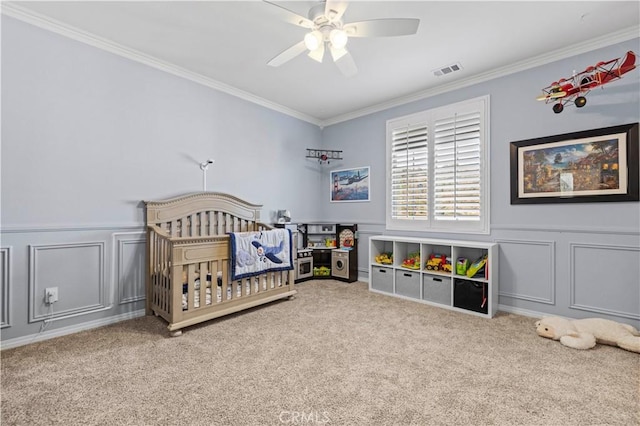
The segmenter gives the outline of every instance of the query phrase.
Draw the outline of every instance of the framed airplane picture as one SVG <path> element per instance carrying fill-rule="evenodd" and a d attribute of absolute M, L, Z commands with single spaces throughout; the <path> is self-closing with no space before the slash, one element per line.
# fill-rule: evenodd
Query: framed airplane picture
<path fill-rule="evenodd" d="M 511 204 L 601 202 L 640 201 L 638 158 L 639 152 L 638 123 L 623 125 L 521 141 L 511 142 L 510 150 Z"/>
<path fill-rule="evenodd" d="M 330 202 L 363 202 L 370 201 L 370 167 L 351 168 L 350 169 L 336 170 L 330 172 Z"/>

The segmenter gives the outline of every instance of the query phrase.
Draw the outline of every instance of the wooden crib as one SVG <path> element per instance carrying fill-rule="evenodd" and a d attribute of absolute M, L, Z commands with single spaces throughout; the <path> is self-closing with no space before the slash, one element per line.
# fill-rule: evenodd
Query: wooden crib
<path fill-rule="evenodd" d="M 232 281 L 230 267 L 230 232 L 243 232 L 267 230 L 272 228 L 259 222 L 261 206 L 249 203 L 227 194 L 210 192 L 200 192 L 161 201 L 146 201 L 147 246 L 146 313 L 162 317 L 169 323 L 168 328 L 172 336 L 180 335 L 184 327 L 284 298 L 292 298 L 297 292 L 294 288 L 294 270 L 266 272 L 258 276 Z"/>

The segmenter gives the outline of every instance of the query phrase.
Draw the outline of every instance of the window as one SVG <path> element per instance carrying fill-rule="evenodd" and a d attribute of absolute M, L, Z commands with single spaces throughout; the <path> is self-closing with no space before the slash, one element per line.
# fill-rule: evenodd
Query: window
<path fill-rule="evenodd" d="M 387 228 L 399 230 L 488 233 L 489 223 L 488 212 L 489 196 L 488 179 L 489 173 L 488 96 L 387 121 Z"/>

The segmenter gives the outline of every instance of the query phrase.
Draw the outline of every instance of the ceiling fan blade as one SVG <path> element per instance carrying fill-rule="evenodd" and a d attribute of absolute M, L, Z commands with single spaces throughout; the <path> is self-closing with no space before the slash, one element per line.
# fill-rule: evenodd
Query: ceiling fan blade
<path fill-rule="evenodd" d="M 305 47 L 304 40 L 292 46 L 285 50 L 275 57 L 268 62 L 269 66 L 277 67 L 283 64 L 297 56 L 302 53 L 306 50 L 306 45 Z"/>
<path fill-rule="evenodd" d="M 341 58 L 349 52 L 344 48 L 338 49 L 330 45 L 330 51 L 334 62 L 338 61 Z"/>
<path fill-rule="evenodd" d="M 380 19 L 355 22 L 346 24 L 342 27 L 349 37 L 382 37 L 395 36 L 412 35 L 417 32 L 420 20 L 412 18 L 390 18 L 386 19 Z"/>
<path fill-rule="evenodd" d="M 352 57 L 349 52 L 345 49 L 336 49 L 331 46 L 331 54 L 335 63 L 343 75 L 347 77 L 350 77 L 356 74 L 358 70 Z"/>
<path fill-rule="evenodd" d="M 326 0 L 325 5 L 325 16 L 331 21 L 335 21 L 341 19 L 346 9 L 347 9 L 348 3 L 343 1 Z"/>
<path fill-rule="evenodd" d="M 281 19 L 294 25 L 309 29 L 312 29 L 314 25 L 312 21 L 298 14 L 275 3 L 266 0 L 262 0 L 268 4 L 276 7 L 276 9 L 272 9 L 279 15 Z"/>
<path fill-rule="evenodd" d="M 325 43 L 321 43 L 318 47 L 318 48 L 308 53 L 308 56 L 313 59 L 322 64 L 325 51 Z"/>

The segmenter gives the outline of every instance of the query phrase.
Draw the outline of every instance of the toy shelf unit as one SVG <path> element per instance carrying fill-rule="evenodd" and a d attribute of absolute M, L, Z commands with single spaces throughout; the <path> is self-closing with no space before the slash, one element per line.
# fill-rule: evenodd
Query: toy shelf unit
<path fill-rule="evenodd" d="M 498 301 L 498 244 L 490 243 L 389 236 L 374 236 L 369 239 L 369 290 L 422 302 L 428 304 L 462 312 L 489 318 L 493 317 L 497 311 Z"/>

